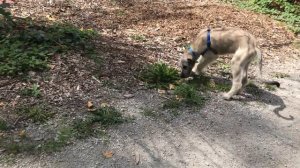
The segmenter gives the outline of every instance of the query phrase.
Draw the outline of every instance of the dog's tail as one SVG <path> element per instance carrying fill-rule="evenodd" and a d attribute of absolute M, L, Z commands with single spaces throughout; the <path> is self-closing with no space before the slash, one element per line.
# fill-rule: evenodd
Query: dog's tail
<path fill-rule="evenodd" d="M 258 58 L 259 74 L 260 75 L 259 80 L 263 83 L 270 85 L 277 85 L 275 86 L 280 87 L 280 83 L 277 81 L 272 81 L 266 80 L 262 78 L 262 61 L 263 63 L 262 53 L 260 49 L 256 48 L 255 51 L 256 49 L 257 58 Z"/>

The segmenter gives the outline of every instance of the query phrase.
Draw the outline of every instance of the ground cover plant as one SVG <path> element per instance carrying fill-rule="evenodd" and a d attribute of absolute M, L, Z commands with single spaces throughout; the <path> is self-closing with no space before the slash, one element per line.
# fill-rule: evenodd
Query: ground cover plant
<path fill-rule="evenodd" d="M 251 0 L 247 1 L 243 0 L 222 0 L 226 2 L 232 3 L 242 8 L 244 8 L 256 11 L 261 13 L 268 14 L 272 16 L 277 20 L 285 22 L 289 27 L 289 28 L 297 34 L 300 32 L 300 3 L 299 1 L 289 0 Z"/>

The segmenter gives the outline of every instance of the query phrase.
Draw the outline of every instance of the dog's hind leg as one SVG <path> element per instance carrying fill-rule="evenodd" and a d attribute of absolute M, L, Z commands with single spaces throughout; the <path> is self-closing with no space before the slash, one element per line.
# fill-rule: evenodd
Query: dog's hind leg
<path fill-rule="evenodd" d="M 247 71 L 245 70 L 247 67 L 243 59 L 244 57 L 245 52 L 241 50 L 235 53 L 231 62 L 232 66 L 232 75 L 233 77 L 232 82 L 232 86 L 229 92 L 228 92 L 223 95 L 224 99 L 228 100 L 232 98 L 233 95 L 235 95 L 241 91 L 243 87 L 243 84 L 247 82 Z"/>
<path fill-rule="evenodd" d="M 192 71 L 194 74 L 199 75 L 204 68 L 218 58 L 218 55 L 217 55 L 210 51 L 208 51 L 202 56 L 200 56 L 199 60 L 198 58 L 198 63 L 196 63 L 193 69 L 192 70 Z"/>
<path fill-rule="evenodd" d="M 243 89 L 247 85 L 248 81 L 248 69 L 250 62 L 248 62 L 244 67 L 243 69 L 242 67 L 242 73 L 241 71 L 242 75 L 242 87 L 239 91 L 239 93 L 242 93 Z"/>

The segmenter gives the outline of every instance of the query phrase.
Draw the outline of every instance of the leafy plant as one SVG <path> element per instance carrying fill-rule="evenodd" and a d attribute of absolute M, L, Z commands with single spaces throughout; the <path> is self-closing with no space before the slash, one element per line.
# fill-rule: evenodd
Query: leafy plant
<path fill-rule="evenodd" d="M 37 84 L 33 84 L 35 85 L 31 85 L 33 86 L 29 88 L 25 88 L 21 90 L 21 94 L 25 96 L 29 96 L 37 98 L 41 96 L 41 93 L 38 85 Z"/>
<path fill-rule="evenodd" d="M 179 79 L 178 71 L 174 68 L 170 67 L 166 64 L 161 62 L 153 64 L 152 64 L 146 67 L 141 73 L 140 77 L 143 81 L 147 82 L 150 86 L 150 87 L 167 88 L 169 84 L 173 83 L 177 80 Z"/>

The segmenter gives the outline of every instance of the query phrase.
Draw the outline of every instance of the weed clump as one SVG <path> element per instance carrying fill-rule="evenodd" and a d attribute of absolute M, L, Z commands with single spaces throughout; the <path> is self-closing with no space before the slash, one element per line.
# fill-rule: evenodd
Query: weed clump
<path fill-rule="evenodd" d="M 150 87 L 165 88 L 167 88 L 169 84 L 176 82 L 179 78 L 178 71 L 174 68 L 170 67 L 166 64 L 161 62 L 153 64 L 152 64 L 146 67 L 141 73 L 140 78 L 144 81 L 148 83 Z"/>
<path fill-rule="evenodd" d="M 41 92 L 38 85 L 37 84 L 33 84 L 35 85 L 32 85 L 32 87 L 22 89 L 21 92 L 22 95 L 27 96 L 34 97 L 36 98 L 41 97 Z"/>
<path fill-rule="evenodd" d="M 18 108 L 17 113 L 18 114 L 26 120 L 31 120 L 35 123 L 43 123 L 47 121 L 49 119 L 54 116 L 55 113 L 49 111 L 49 109 L 44 105 L 34 105 L 36 106 L 31 106 Z"/>
<path fill-rule="evenodd" d="M 184 83 L 175 88 L 174 93 L 177 97 L 187 104 L 192 105 L 203 105 L 204 103 L 204 98 L 198 94 L 196 89 L 194 87 Z"/>

